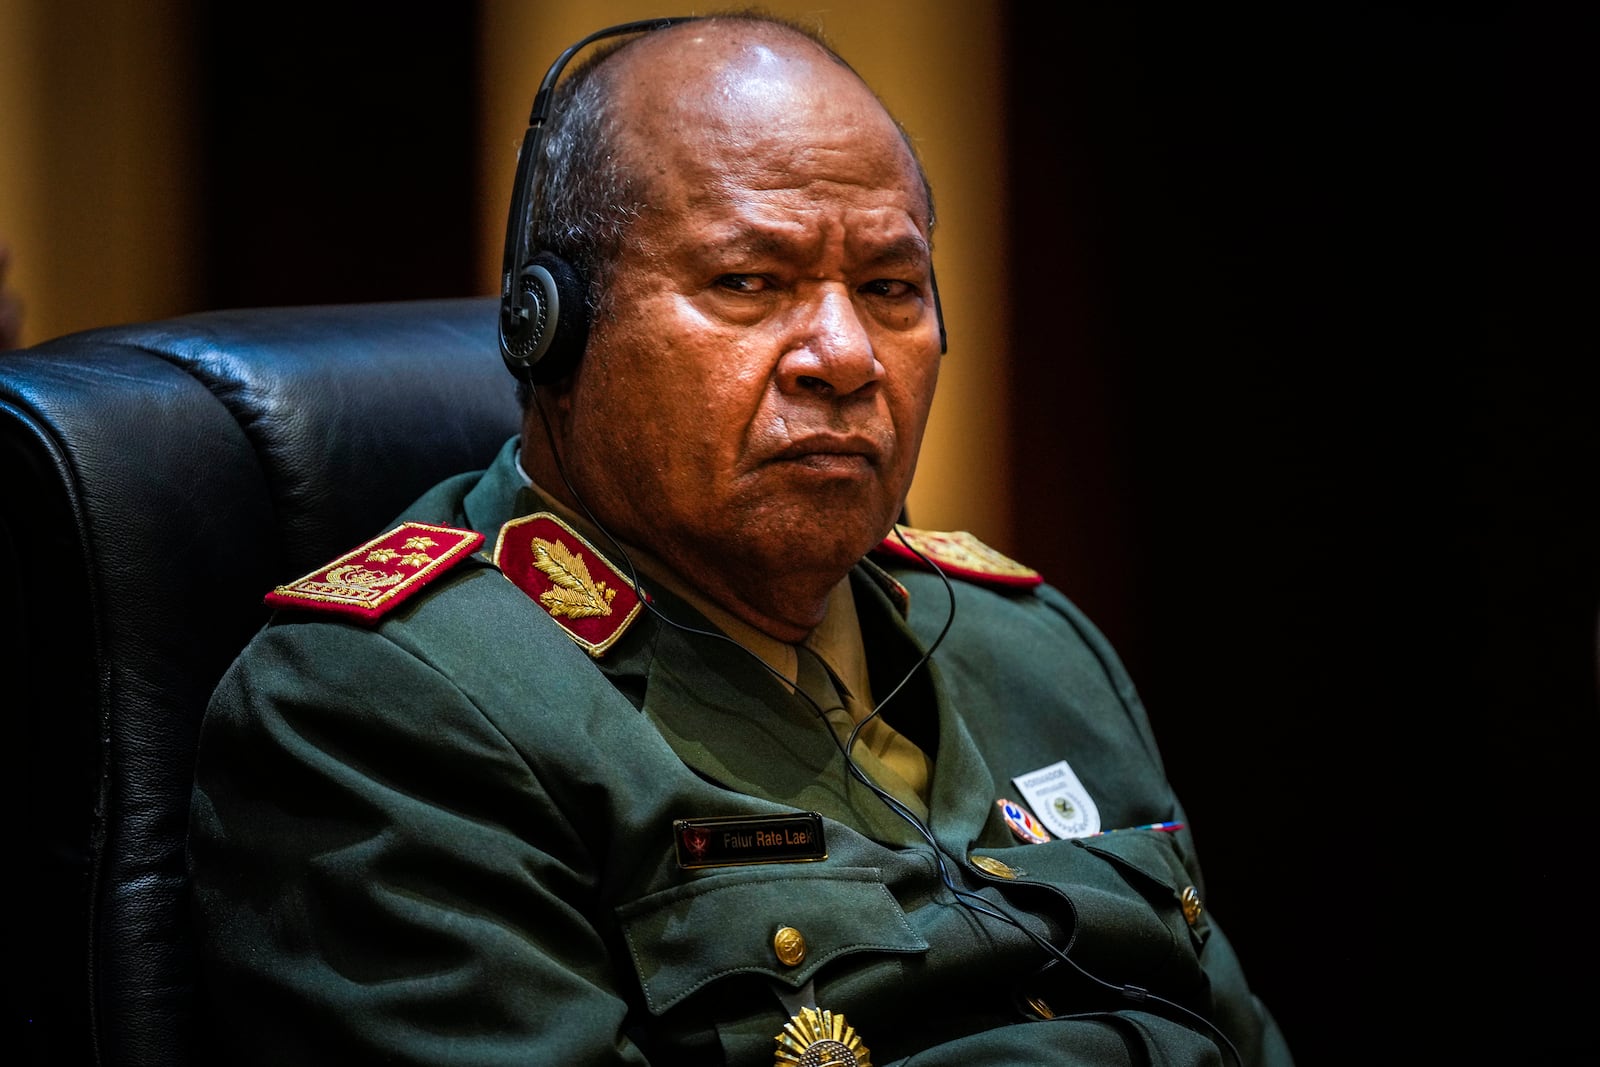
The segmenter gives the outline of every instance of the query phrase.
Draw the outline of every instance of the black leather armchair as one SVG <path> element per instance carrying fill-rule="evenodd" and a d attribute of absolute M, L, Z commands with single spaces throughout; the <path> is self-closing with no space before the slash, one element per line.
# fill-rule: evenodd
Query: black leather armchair
<path fill-rule="evenodd" d="M 13 885 L 25 899 L 11 911 L 23 952 L 11 960 L 22 1063 L 174 1066 L 200 1062 L 204 1015 L 196 1010 L 184 861 L 187 809 L 197 728 L 208 695 L 228 663 L 266 617 L 262 594 L 375 534 L 421 491 L 448 474 L 482 467 L 519 425 L 513 387 L 496 351 L 496 303 L 489 298 L 210 312 L 156 322 L 91 330 L 0 356 L 0 550 L 7 565 L 0 586 L 0 689 L 11 749 Z"/>

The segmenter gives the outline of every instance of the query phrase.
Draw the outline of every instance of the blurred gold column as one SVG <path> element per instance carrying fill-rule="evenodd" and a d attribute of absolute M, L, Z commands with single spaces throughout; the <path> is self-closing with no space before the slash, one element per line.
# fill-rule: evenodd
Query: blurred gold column
<path fill-rule="evenodd" d="M 0 0 L 0 240 L 11 247 L 12 261 L 7 281 L 25 303 L 24 345 L 78 329 L 176 313 L 193 309 L 200 250 L 193 246 L 199 207 L 193 182 L 194 120 L 189 103 L 195 97 L 187 29 L 193 14 L 190 0 Z"/>
<path fill-rule="evenodd" d="M 863 0 L 831 10 L 798 0 L 774 0 L 761 6 L 772 13 L 819 24 L 825 35 L 874 88 L 915 138 L 934 187 L 939 219 L 935 242 L 937 270 L 950 343 L 909 509 L 913 523 L 924 527 L 969 529 L 1003 551 L 1010 539 L 1014 510 L 1010 495 L 1006 396 L 1009 370 L 1005 224 L 1008 211 L 1003 112 L 1002 4 L 995 0 Z M 516 158 L 538 82 L 559 52 L 588 33 L 614 23 L 665 15 L 702 13 L 707 9 L 652 0 L 592 0 L 579 4 L 529 4 L 519 0 L 484 0 L 483 12 L 482 156 L 479 172 L 488 184 L 481 197 L 482 291 L 497 294 L 508 208 Z"/>

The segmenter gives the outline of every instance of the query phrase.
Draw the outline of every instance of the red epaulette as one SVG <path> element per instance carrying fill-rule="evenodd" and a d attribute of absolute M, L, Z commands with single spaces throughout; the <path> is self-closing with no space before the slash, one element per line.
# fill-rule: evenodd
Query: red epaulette
<path fill-rule="evenodd" d="M 273 589 L 264 599 L 271 606 L 314 610 L 350 616 L 364 622 L 374 622 L 473 552 L 485 538 L 475 531 L 407 521 L 302 578 Z"/>
<path fill-rule="evenodd" d="M 494 551 L 494 562 L 509 580 L 540 604 L 579 646 L 598 659 L 622 636 L 641 610 L 641 600 L 633 584 L 617 570 L 590 543 L 558 517 L 545 511 L 511 520 L 501 528 Z"/>
<path fill-rule="evenodd" d="M 899 525 L 873 550 L 876 556 L 927 568 L 930 561 L 947 574 L 979 584 L 1010 589 L 1031 588 L 1044 582 L 1040 573 L 1007 557 L 988 546 L 966 531 L 928 531 Z"/>

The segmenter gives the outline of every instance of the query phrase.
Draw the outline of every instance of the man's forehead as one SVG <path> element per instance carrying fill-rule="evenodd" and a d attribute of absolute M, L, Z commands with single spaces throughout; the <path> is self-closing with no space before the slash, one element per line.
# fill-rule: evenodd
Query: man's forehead
<path fill-rule="evenodd" d="M 795 256 L 819 253 L 829 249 L 841 249 L 853 257 L 878 261 L 925 261 L 929 255 L 929 243 L 918 221 L 904 210 L 890 208 L 868 211 L 810 212 L 781 208 L 769 211 L 697 212 L 692 233 L 680 230 L 673 231 L 687 243 L 709 254 L 722 249 L 744 253 Z"/>
<path fill-rule="evenodd" d="M 814 40 L 787 26 L 749 19 L 710 18 L 652 32 L 628 45 L 628 72 L 613 82 L 613 128 L 635 178 L 654 191 L 645 199 L 661 205 L 684 196 L 731 194 L 741 201 L 767 184 L 822 177 L 812 192 L 824 200 L 833 195 L 824 182 L 834 178 L 884 189 L 915 219 L 913 229 L 924 234 L 931 226 L 931 204 L 920 166 L 903 132 L 879 99 L 847 64 Z M 854 169 L 812 165 L 828 157 L 860 160 Z"/>

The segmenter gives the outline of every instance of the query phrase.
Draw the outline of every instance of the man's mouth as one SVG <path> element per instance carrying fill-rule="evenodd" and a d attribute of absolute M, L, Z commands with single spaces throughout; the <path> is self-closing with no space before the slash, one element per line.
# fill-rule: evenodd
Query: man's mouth
<path fill-rule="evenodd" d="M 815 434 L 802 437 L 789 443 L 773 457 L 774 461 L 796 463 L 824 470 L 836 469 L 853 471 L 877 466 L 883 452 L 875 440 L 860 434 Z"/>

